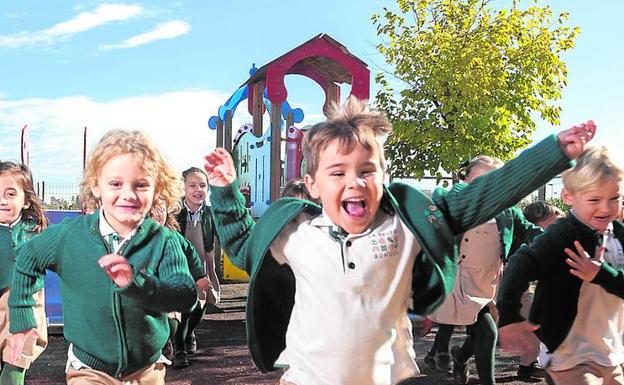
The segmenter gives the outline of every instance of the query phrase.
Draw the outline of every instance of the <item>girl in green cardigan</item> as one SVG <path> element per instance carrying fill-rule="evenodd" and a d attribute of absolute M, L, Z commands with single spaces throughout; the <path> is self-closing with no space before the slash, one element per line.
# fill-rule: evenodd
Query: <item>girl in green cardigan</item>
<path fill-rule="evenodd" d="M 34 191 L 31 172 L 26 165 L 5 161 L 0 161 L 0 310 L 0 314 L 7 314 L 11 280 L 15 262 L 15 250 L 30 239 L 34 235 L 46 228 L 48 224 L 41 202 Z M 13 384 L 23 384 L 25 371 L 30 365 L 43 351 L 47 345 L 47 328 L 44 307 L 44 299 L 43 290 L 39 290 L 34 297 L 35 302 L 34 310 L 37 321 L 37 331 L 25 342 L 23 351 L 14 360 L 10 358 L 9 351 L 6 346 L 9 333 L 10 317 L 2 317 L 3 321 L 0 321 L 0 352 L 2 352 L 2 372 L 0 376 L 0 384 L 4 385 Z"/>
<path fill-rule="evenodd" d="M 148 385 L 162 385 L 164 381 L 166 359 L 160 354 L 169 334 L 167 311 L 190 311 L 196 300 L 195 286 L 179 243 L 171 232 L 146 216 L 156 199 L 163 199 L 168 208 L 174 208 L 181 189 L 176 172 L 170 167 L 152 141 L 139 131 L 131 132 L 116 130 L 106 134 L 91 152 L 81 185 L 81 199 L 89 208 L 100 207 L 94 213 L 80 216 L 49 228 L 22 247 L 18 254 L 9 304 L 10 308 L 13 355 L 36 325 L 33 315 L 31 297 L 42 285 L 46 268 L 56 272 L 61 282 L 65 337 L 70 343 L 66 368 L 67 383 L 73 385 L 96 383 L 117 384 L 132 382 Z"/>

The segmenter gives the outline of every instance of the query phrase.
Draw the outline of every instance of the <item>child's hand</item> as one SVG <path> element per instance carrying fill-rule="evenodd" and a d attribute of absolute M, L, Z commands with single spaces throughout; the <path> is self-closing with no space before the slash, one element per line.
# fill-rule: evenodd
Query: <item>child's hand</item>
<path fill-rule="evenodd" d="M 569 257 L 566 259 L 566 263 L 571 266 L 570 273 L 585 281 L 590 282 L 595 278 L 599 271 L 603 260 L 605 248 L 602 245 L 597 252 L 595 258 L 593 258 L 587 253 L 579 242 L 575 240 L 574 244 L 578 254 L 568 248 L 563 249 Z"/>
<path fill-rule="evenodd" d="M 218 187 L 224 187 L 232 183 L 236 178 L 236 170 L 231 155 L 224 149 L 219 147 L 204 157 L 205 161 L 204 168 L 207 173 L 209 184 Z"/>
<path fill-rule="evenodd" d="M 10 334 L 7 339 L 7 344 L 6 348 L 9 352 L 9 360 L 4 362 L 15 366 L 22 355 L 26 341 L 31 340 L 37 340 L 39 336 L 38 332 L 34 329 L 29 329 L 14 334 Z"/>
<path fill-rule="evenodd" d="M 209 291 L 212 287 L 211 283 L 207 277 L 202 277 L 202 278 L 196 281 L 196 288 L 198 292 L 198 293 L 205 292 Z"/>
<path fill-rule="evenodd" d="M 128 262 L 126 258 L 118 254 L 109 254 L 102 257 L 97 261 L 99 265 L 114 282 L 119 287 L 125 287 L 132 281 L 133 275 L 133 271 L 132 267 Z"/>
<path fill-rule="evenodd" d="M 593 139 L 596 130 L 596 126 L 592 120 L 590 120 L 578 126 L 574 126 L 569 129 L 562 131 L 558 134 L 560 145 L 563 150 L 570 159 L 576 159 L 586 148 L 586 144 Z"/>
<path fill-rule="evenodd" d="M 510 324 L 503 327 L 499 328 L 499 334 L 501 345 L 503 349 L 512 353 L 520 354 L 531 349 L 540 342 L 533 332 L 539 328 L 539 325 L 534 325 L 526 321 L 519 322 Z"/>

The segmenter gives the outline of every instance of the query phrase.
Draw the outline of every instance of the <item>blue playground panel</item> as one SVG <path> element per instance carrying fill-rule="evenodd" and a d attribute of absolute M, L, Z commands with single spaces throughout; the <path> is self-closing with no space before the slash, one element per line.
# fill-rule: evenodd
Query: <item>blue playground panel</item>
<path fill-rule="evenodd" d="M 60 291 L 60 284 L 58 276 L 53 272 L 47 271 L 45 279 L 45 308 L 49 326 L 58 326 L 63 325 L 63 315 Z M 56 210 L 46 210 L 46 214 L 49 219 L 51 224 L 56 224 L 61 222 L 65 218 L 72 218 L 80 215 L 80 211 Z"/>

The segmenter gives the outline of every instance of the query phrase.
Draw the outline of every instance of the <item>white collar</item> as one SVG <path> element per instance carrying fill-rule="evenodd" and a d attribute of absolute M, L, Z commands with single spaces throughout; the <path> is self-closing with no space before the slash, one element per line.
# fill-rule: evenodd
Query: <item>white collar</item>
<path fill-rule="evenodd" d="M 105 214 L 103 209 L 99 209 L 99 229 L 100 233 L 104 238 L 112 234 L 116 234 L 120 236 L 120 235 L 109 223 L 105 218 Z M 140 222 L 134 229 L 130 231 L 124 239 L 129 239 L 135 234 L 137 230 L 140 225 Z"/>
<path fill-rule="evenodd" d="M 21 214 L 15 221 L 9 224 L 6 224 L 0 223 L 0 226 L 12 228 L 16 225 L 21 221 Z"/>

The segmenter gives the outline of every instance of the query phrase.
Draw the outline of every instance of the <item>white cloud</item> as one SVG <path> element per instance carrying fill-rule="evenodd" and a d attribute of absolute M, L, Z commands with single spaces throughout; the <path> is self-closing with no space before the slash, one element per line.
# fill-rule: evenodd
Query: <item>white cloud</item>
<path fill-rule="evenodd" d="M 30 45 L 42 43 L 49 44 L 61 39 L 68 38 L 78 33 L 86 31 L 112 22 L 128 20 L 137 16 L 144 12 L 142 6 L 122 4 L 102 4 L 93 11 L 80 13 L 75 17 L 66 21 L 58 23 L 50 28 L 44 30 L 32 32 L 21 32 L 16 34 L 0 36 L 0 47 L 5 47 L 14 48 L 26 45 Z"/>
<path fill-rule="evenodd" d="M 131 37 L 118 44 L 100 46 L 99 50 L 107 50 L 127 48 L 131 48 L 150 43 L 157 40 L 170 39 L 186 34 L 191 30 L 191 25 L 188 23 L 181 20 L 175 20 L 157 25 L 154 30 Z"/>
<path fill-rule="evenodd" d="M 30 153 L 31 165 L 36 180 L 61 181 L 74 182 L 80 179 L 82 170 L 83 128 L 88 126 L 87 151 L 91 149 L 104 133 L 115 128 L 144 130 L 153 138 L 175 168 L 181 171 L 191 165 L 202 166 L 202 156 L 215 146 L 216 132 L 208 128 L 208 118 L 216 112 L 219 106 L 229 96 L 208 90 L 191 90 L 118 99 L 108 102 L 97 102 L 84 95 L 57 99 L 27 99 L 12 101 L 0 100 L 0 148 L 1 158 L 19 160 L 20 154 L 20 130 L 26 122 L 30 128 Z"/>

